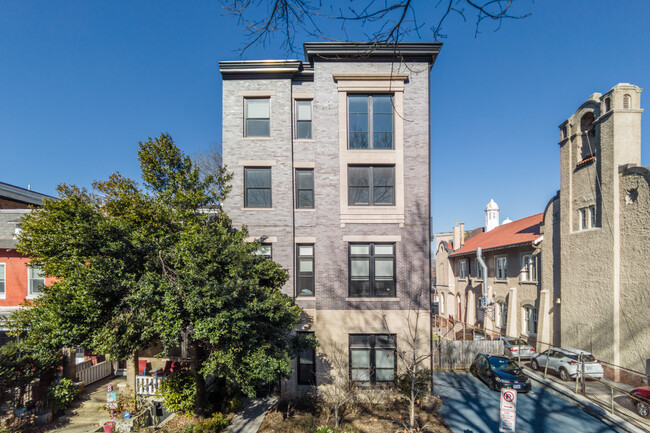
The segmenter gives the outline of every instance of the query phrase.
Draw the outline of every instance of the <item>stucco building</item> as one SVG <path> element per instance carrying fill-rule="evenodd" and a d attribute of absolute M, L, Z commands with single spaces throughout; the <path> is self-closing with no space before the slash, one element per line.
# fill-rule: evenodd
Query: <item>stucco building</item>
<path fill-rule="evenodd" d="M 542 317 L 554 325 L 552 335 L 554 344 L 584 348 L 593 352 L 602 360 L 650 374 L 650 322 L 647 317 L 650 306 L 650 267 L 650 172 L 647 167 L 641 167 L 641 88 L 628 84 L 618 84 L 604 94 L 595 93 L 569 118 L 560 125 L 560 158 L 561 190 L 547 205 L 542 226 L 544 259 L 542 263 L 543 288 L 550 296 L 541 306 Z"/>
<path fill-rule="evenodd" d="M 408 334 L 410 312 L 425 313 L 419 324 L 419 350 L 430 351 L 429 163 L 429 94 L 430 72 L 441 45 L 433 43 L 400 43 L 397 47 L 350 43 L 305 43 L 305 60 L 228 61 L 219 63 L 223 80 L 223 160 L 233 175 L 231 193 L 223 206 L 236 225 L 247 225 L 252 239 L 262 241 L 259 253 L 268 256 L 288 270 L 291 277 L 282 290 L 304 309 L 307 317 L 300 332 L 314 332 L 320 344 L 316 353 L 304 353 L 297 359 L 294 376 L 284 383 L 283 392 L 291 393 L 320 380 L 335 353 L 344 353 L 352 378 L 362 384 L 392 381 L 396 372 L 395 348 L 403 347 Z"/>

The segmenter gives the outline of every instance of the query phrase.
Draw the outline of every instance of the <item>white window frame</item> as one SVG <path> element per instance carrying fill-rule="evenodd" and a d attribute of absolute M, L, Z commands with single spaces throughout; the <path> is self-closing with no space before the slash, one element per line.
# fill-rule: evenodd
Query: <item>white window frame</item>
<path fill-rule="evenodd" d="M 34 268 L 28 265 L 27 268 L 27 299 L 33 299 L 38 297 L 42 295 L 42 289 L 39 293 L 34 293 L 32 290 L 32 271 L 37 269 L 41 271 L 42 273 L 42 268 Z M 43 282 L 43 286 L 45 286 L 45 276 L 42 277 Z"/>
<path fill-rule="evenodd" d="M 539 276 L 539 261 L 536 255 L 531 253 L 527 254 L 523 254 L 521 258 L 521 262 L 520 281 L 523 282 L 537 283 Z M 531 276 L 531 264 L 535 271 L 534 279 Z"/>
<path fill-rule="evenodd" d="M 3 289 L 1 293 L 0 291 L 0 299 L 6 299 L 7 286 L 6 273 L 6 263 L 4 262 L 0 262 L 0 282 L 2 282 L 2 287 Z"/>
<path fill-rule="evenodd" d="M 457 278 L 460 280 L 466 280 L 468 272 L 467 271 L 467 259 L 459 259 L 457 265 Z"/>
<path fill-rule="evenodd" d="M 508 273 L 507 274 L 508 266 L 508 260 L 507 255 L 495 256 L 495 281 L 507 281 Z M 500 265 L 502 259 L 504 264 L 502 268 Z M 504 273 L 501 276 L 501 270 Z"/>
<path fill-rule="evenodd" d="M 596 222 L 596 209 L 594 204 L 580 209 L 579 210 L 580 230 L 585 230 L 597 227 Z"/>
<path fill-rule="evenodd" d="M 538 320 L 537 313 L 537 309 L 533 305 L 527 304 L 522 307 L 522 334 L 532 336 L 536 335 L 537 322 Z M 533 319 L 532 322 L 534 325 L 531 332 L 531 319 Z"/>

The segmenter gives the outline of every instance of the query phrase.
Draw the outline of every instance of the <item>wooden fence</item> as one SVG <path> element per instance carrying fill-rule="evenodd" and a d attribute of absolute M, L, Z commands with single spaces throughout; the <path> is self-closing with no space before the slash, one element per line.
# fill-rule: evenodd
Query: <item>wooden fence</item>
<path fill-rule="evenodd" d="M 459 341 L 450 341 L 442 340 L 438 342 L 434 342 L 433 359 L 434 369 L 447 370 L 459 370 L 468 369 L 476 355 L 480 353 L 503 355 L 504 351 L 503 341 L 485 340 Z"/>
<path fill-rule="evenodd" d="M 78 382 L 83 382 L 87 385 L 95 382 L 104 378 L 108 376 L 112 373 L 112 366 L 110 361 L 105 361 L 99 363 L 95 365 L 89 365 L 85 362 L 77 365 L 77 370 L 76 377 Z"/>

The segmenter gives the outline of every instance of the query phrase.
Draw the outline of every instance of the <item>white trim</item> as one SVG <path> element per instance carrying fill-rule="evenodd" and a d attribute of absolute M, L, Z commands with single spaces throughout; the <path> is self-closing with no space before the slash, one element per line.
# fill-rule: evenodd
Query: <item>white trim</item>
<path fill-rule="evenodd" d="M 29 267 L 29 262 L 26 267 L 27 273 L 27 294 L 26 299 L 34 299 L 39 297 L 42 295 L 42 291 L 39 293 L 35 293 L 35 294 L 31 292 L 31 276 L 30 272 L 33 268 Z M 45 276 L 43 276 L 43 285 L 45 285 Z"/>
<path fill-rule="evenodd" d="M 389 235 L 347 235 L 343 237 L 343 241 L 346 242 L 400 242 L 402 239 L 401 235 L 397 235 L 393 236 Z"/>
<path fill-rule="evenodd" d="M 275 161 L 277 160 L 239 160 L 238 163 L 239 166 L 264 167 L 269 166 L 275 166 L 277 162 Z"/>
<path fill-rule="evenodd" d="M 316 243 L 316 237 L 296 237 L 295 236 L 294 241 L 296 244 L 301 243 Z"/>
<path fill-rule="evenodd" d="M 242 90 L 238 91 L 238 96 L 247 97 L 268 97 L 275 96 L 276 93 L 275 90 Z"/>
<path fill-rule="evenodd" d="M 292 97 L 296 100 L 302 100 L 309 99 L 313 100 L 315 95 L 314 92 L 293 92 Z"/>
<path fill-rule="evenodd" d="M 277 236 L 269 236 L 265 237 L 263 241 L 260 239 L 264 236 L 250 236 L 244 239 L 245 242 L 250 242 L 271 243 L 276 243 L 279 241 L 278 240 Z"/>

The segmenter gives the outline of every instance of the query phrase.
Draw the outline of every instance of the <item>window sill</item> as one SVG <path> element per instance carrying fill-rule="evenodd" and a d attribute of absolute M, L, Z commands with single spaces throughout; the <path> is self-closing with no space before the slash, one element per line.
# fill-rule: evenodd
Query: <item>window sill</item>
<path fill-rule="evenodd" d="M 315 212 L 315 208 L 311 209 L 300 209 L 296 208 L 295 211 L 298 212 Z"/>
<path fill-rule="evenodd" d="M 520 281 L 521 284 L 525 284 L 536 285 L 538 284 L 538 281 Z"/>
<path fill-rule="evenodd" d="M 506 279 L 495 279 L 495 281 L 494 279 L 495 283 L 506 283 L 509 281 Z"/>
<path fill-rule="evenodd" d="M 316 140 L 312 138 L 313 139 L 303 139 L 295 138 L 294 141 L 300 142 L 315 143 L 316 141 Z"/>
<path fill-rule="evenodd" d="M 269 208 L 252 208 L 242 207 L 241 210 L 246 211 L 271 211 L 275 210 L 273 207 Z"/>
<path fill-rule="evenodd" d="M 24 298 L 29 300 L 33 299 L 36 299 L 40 297 L 42 295 L 40 294 L 31 294 L 33 295 L 29 295 Z"/>
<path fill-rule="evenodd" d="M 380 301 L 395 302 L 399 301 L 399 298 L 395 297 L 348 297 L 347 296 L 346 301 L 351 302 L 357 302 L 355 301 L 363 302 L 375 302 Z"/>
<path fill-rule="evenodd" d="M 243 137 L 240 139 L 247 141 L 252 141 L 257 140 L 266 141 L 273 140 L 273 137 Z"/>

